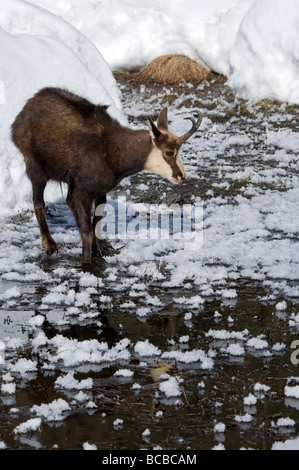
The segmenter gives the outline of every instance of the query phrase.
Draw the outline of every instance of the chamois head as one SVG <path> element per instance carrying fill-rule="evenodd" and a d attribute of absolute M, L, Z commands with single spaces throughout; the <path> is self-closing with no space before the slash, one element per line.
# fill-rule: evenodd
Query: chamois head
<path fill-rule="evenodd" d="M 180 156 L 180 147 L 200 126 L 202 119 L 201 114 L 198 114 L 196 122 L 193 118 L 184 118 L 192 121 L 192 126 L 190 130 L 181 137 L 175 135 L 168 131 L 167 107 L 160 112 L 156 126 L 149 117 L 148 119 L 148 124 L 153 145 L 153 148 L 148 157 L 145 164 L 145 169 L 148 169 L 172 182 L 180 181 L 186 177 L 186 173 Z"/>

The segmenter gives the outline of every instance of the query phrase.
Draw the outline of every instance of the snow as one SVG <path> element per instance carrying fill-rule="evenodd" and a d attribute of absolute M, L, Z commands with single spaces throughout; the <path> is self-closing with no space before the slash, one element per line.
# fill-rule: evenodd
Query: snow
<path fill-rule="evenodd" d="M 185 313 L 184 317 L 185 321 L 190 321 L 192 318 L 192 313 L 190 312 L 186 312 L 188 313 Z"/>
<path fill-rule="evenodd" d="M 270 389 L 270 387 L 266 385 L 262 384 L 258 382 L 256 383 L 255 383 L 254 387 L 254 391 L 257 392 L 268 392 Z"/>
<path fill-rule="evenodd" d="M 9 365 L 9 370 L 14 373 L 18 373 L 22 375 L 27 374 L 27 373 L 36 371 L 37 367 L 37 363 L 36 362 L 29 359 L 21 358 L 14 363 Z"/>
<path fill-rule="evenodd" d="M 59 361 L 63 361 L 64 365 L 67 367 L 75 366 L 86 363 L 104 363 L 121 360 L 127 360 L 130 358 L 130 354 L 127 349 L 129 345 L 129 340 L 124 339 L 115 344 L 113 347 L 109 348 L 107 342 L 100 342 L 97 340 L 91 340 L 79 341 L 75 339 L 74 340 L 66 338 L 62 335 L 57 335 L 47 342 L 56 349 L 56 354 L 47 356 L 50 363 L 54 364 Z"/>
<path fill-rule="evenodd" d="M 134 383 L 131 388 L 133 390 L 138 391 L 142 389 L 140 388 L 142 388 L 140 384 L 136 383 Z"/>
<path fill-rule="evenodd" d="M 21 292 L 19 288 L 17 287 L 13 287 L 13 288 L 6 290 L 6 292 L 0 296 L 0 300 L 8 300 L 13 298 L 17 298 L 21 296 Z"/>
<path fill-rule="evenodd" d="M 89 396 L 86 392 L 85 394 L 81 389 L 81 391 L 77 393 L 74 397 L 74 400 L 80 403 L 83 403 L 88 401 L 89 400 Z"/>
<path fill-rule="evenodd" d="M 83 443 L 83 450 L 88 451 L 92 451 L 97 450 L 97 447 L 93 444 L 91 444 L 87 442 Z"/>
<path fill-rule="evenodd" d="M 24 343 L 22 339 L 20 338 L 13 338 L 9 336 L 5 337 L 5 343 L 3 342 L 4 347 L 3 348 L 4 349 L 10 350 L 15 350 L 19 348 L 21 348 Z M 2 344 L 2 342 L 0 345 L 2 350 Z"/>
<path fill-rule="evenodd" d="M 282 302 L 277 303 L 275 307 L 277 309 L 275 310 L 282 311 L 286 310 L 287 306 L 287 305 L 286 301 L 282 301 Z"/>
<path fill-rule="evenodd" d="M 122 426 L 124 421 L 122 419 L 118 418 L 113 422 L 113 424 L 115 428 L 120 427 Z"/>
<path fill-rule="evenodd" d="M 257 100 L 264 98 L 277 99 L 294 103 L 299 103 L 298 60 L 298 44 L 297 27 L 299 16 L 298 2 L 294 0 L 287 0 L 283 3 L 279 0 L 215 0 L 208 2 L 204 0 L 172 0 L 165 1 L 153 0 L 149 6 L 147 0 L 104 0 L 95 4 L 90 1 L 53 2 L 49 0 L 35 0 L 36 3 L 61 16 L 88 36 L 101 52 L 113 70 L 119 69 L 136 70 L 148 63 L 157 56 L 168 53 L 183 53 L 202 62 L 211 69 L 228 77 L 230 86 L 240 96 Z"/>
<path fill-rule="evenodd" d="M 176 303 L 186 305 L 191 309 L 195 309 L 199 308 L 203 303 L 204 305 L 204 300 L 201 296 L 197 295 L 189 298 L 188 298 L 184 296 L 182 297 L 176 298 L 174 299 Z"/>
<path fill-rule="evenodd" d="M 136 315 L 138 315 L 140 317 L 144 317 L 148 316 L 151 311 L 151 309 L 147 307 L 141 307 L 136 310 Z"/>
<path fill-rule="evenodd" d="M 1 212 L 8 213 L 19 208 L 27 208 L 31 206 L 31 186 L 25 174 L 25 169 L 23 159 L 10 140 L 10 126 L 19 112 L 30 97 L 41 88 L 48 86 L 54 86 L 65 87 L 76 93 L 83 95 L 94 102 L 110 105 L 109 112 L 123 122 L 127 122 L 121 111 L 119 91 L 108 65 L 94 45 L 82 34 L 66 22 L 49 12 L 22 0 L 3 0 L 1 4 L 0 21 L 0 39 L 1 43 L 0 66 L 0 81 L 4 90 L 4 99 L 0 106 L 0 119 L 1 123 L 0 132 L 1 148 L 0 153 L 1 169 L 0 182 Z M 48 197 L 57 200 L 60 193 L 54 185 L 48 192 Z"/>
<path fill-rule="evenodd" d="M 22 158 L 10 142 L 9 127 L 27 99 L 39 89 L 47 85 L 65 87 L 94 101 L 111 105 L 109 111 L 123 122 L 127 122 L 121 110 L 119 91 L 110 69 L 135 69 L 144 65 L 157 55 L 169 52 L 183 52 L 206 63 L 212 70 L 227 75 L 233 90 L 242 97 L 255 99 L 268 98 L 299 104 L 298 57 L 298 42 L 296 25 L 299 19 L 299 9 L 297 0 L 288 0 L 282 4 L 279 0 L 214 0 L 208 3 L 203 0 L 171 0 L 163 2 L 156 0 L 152 2 L 128 0 L 105 0 L 95 5 L 89 0 L 80 1 L 54 2 L 47 0 L 34 0 L 35 6 L 22 0 L 3 0 L 0 14 L 1 54 L 0 80 L 4 104 L 0 105 L 2 151 L 0 155 L 2 166 L 0 185 L 1 205 L 6 212 L 31 205 L 30 185 L 24 173 L 24 164 Z M 47 191 L 48 199 L 55 200 L 60 196 L 54 185 Z M 160 34 L 151 35 L 153 27 Z M 233 290 L 226 295 L 234 294 Z"/>
<path fill-rule="evenodd" d="M 269 346 L 267 341 L 261 338 L 251 338 L 246 343 L 248 347 L 254 348 L 260 350 L 266 349 Z"/>
<path fill-rule="evenodd" d="M 48 85 L 66 87 L 94 101 L 111 105 L 108 111 L 123 122 L 127 122 L 121 110 L 120 93 L 110 69 L 138 69 L 158 55 L 170 52 L 185 53 L 206 63 L 212 70 L 226 75 L 234 92 L 243 97 L 257 100 L 263 98 L 277 99 L 299 104 L 298 58 L 298 38 L 296 25 L 299 19 L 299 9 L 297 0 L 287 0 L 283 3 L 279 0 L 214 0 L 207 3 L 203 0 L 170 0 L 162 2 L 155 0 L 149 5 L 147 1 L 121 0 L 104 0 L 95 4 L 89 0 L 80 1 L 54 2 L 47 0 L 35 0 L 33 4 L 20 0 L 3 0 L 0 14 L 1 54 L 0 82 L 2 86 L 3 103 L 0 107 L 2 149 L 0 156 L 2 169 L 0 183 L 2 213 L 31 206 L 31 188 L 24 171 L 23 159 L 10 142 L 9 127 L 27 99 L 40 88 Z M 47 198 L 54 201 L 60 196 L 54 184 L 47 191 Z M 224 296 L 235 297 L 235 290 L 222 291 Z M 153 27 L 156 33 L 152 35 Z"/>
<path fill-rule="evenodd" d="M 45 320 L 45 317 L 42 315 L 36 315 L 32 317 L 31 317 L 28 322 L 30 326 L 34 328 L 41 327 L 43 324 Z"/>
<path fill-rule="evenodd" d="M 277 342 L 279 343 L 275 343 L 272 347 L 272 350 L 278 352 L 284 351 L 286 349 L 286 345 L 283 343 Z"/>
<path fill-rule="evenodd" d="M 244 401 L 244 405 L 251 406 L 255 405 L 257 402 L 257 398 L 252 394 L 250 394 L 246 397 L 245 397 L 243 401 Z"/>
<path fill-rule="evenodd" d="M 201 362 L 201 368 L 206 369 L 212 369 L 214 364 L 213 360 L 207 356 L 207 355 L 204 351 L 199 349 L 188 351 L 184 351 L 176 350 L 164 352 L 162 355 L 162 359 L 174 359 L 178 362 L 185 363 L 185 364 Z"/>
<path fill-rule="evenodd" d="M 14 433 L 17 434 L 23 434 L 27 433 L 31 431 L 33 432 L 38 430 L 40 427 L 42 422 L 41 418 L 34 418 L 27 420 L 27 421 L 20 424 L 14 429 Z"/>
<path fill-rule="evenodd" d="M 1 385 L 1 392 L 4 394 L 14 394 L 16 390 L 16 384 L 14 383 L 6 383 Z"/>
<path fill-rule="evenodd" d="M 216 445 L 212 448 L 212 450 L 217 451 L 225 451 L 225 446 L 221 443 L 220 443 Z"/>
<path fill-rule="evenodd" d="M 161 355 L 161 351 L 147 340 L 143 341 L 139 341 L 135 344 L 134 351 L 140 356 L 159 356 Z"/>
<path fill-rule="evenodd" d="M 170 377 L 170 378 L 160 383 L 159 388 L 161 392 L 165 394 L 167 398 L 172 397 L 177 397 L 181 396 L 182 392 L 181 388 L 179 384 L 179 380 L 175 377 Z"/>
<path fill-rule="evenodd" d="M 292 427 L 296 425 L 296 423 L 293 419 L 286 417 L 288 418 L 282 418 L 278 419 L 276 423 L 276 427 Z"/>
<path fill-rule="evenodd" d="M 217 433 L 224 433 L 226 430 L 226 425 L 223 423 L 220 422 L 218 423 L 214 426 L 214 432 Z"/>
<path fill-rule="evenodd" d="M 251 423 L 249 422 L 253 421 L 253 417 L 248 413 L 247 413 L 243 415 L 236 415 L 235 417 L 235 421 L 237 421 L 239 423 Z"/>
<path fill-rule="evenodd" d="M 206 335 L 206 336 L 221 340 L 226 339 L 231 339 L 246 340 L 248 334 L 248 330 L 247 329 L 242 332 L 229 331 L 223 330 L 216 330 L 210 329 Z"/>
<path fill-rule="evenodd" d="M 245 350 L 241 345 L 237 344 L 230 344 L 226 347 L 228 348 L 221 348 L 222 352 L 226 353 L 233 356 L 240 356 L 244 355 L 245 351 Z"/>
<path fill-rule="evenodd" d="M 55 386 L 63 388 L 68 390 L 72 390 L 74 389 L 79 390 L 88 389 L 92 388 L 93 384 L 93 380 L 90 378 L 84 380 L 78 381 L 74 376 L 74 371 L 70 371 L 67 375 L 58 377 L 55 382 Z"/>
<path fill-rule="evenodd" d="M 3 381 L 8 382 L 12 382 L 13 380 L 13 378 L 9 372 L 4 374 L 3 375 L 2 377 Z"/>
<path fill-rule="evenodd" d="M 94 275 L 90 273 L 81 273 L 79 284 L 83 287 L 100 287 L 102 284 L 101 280 L 97 277 Z"/>
<path fill-rule="evenodd" d="M 99 49 L 113 69 L 128 69 L 133 70 L 145 65 L 154 58 L 164 53 L 184 53 L 194 58 L 200 57 L 212 68 L 221 73 L 228 71 L 227 57 L 233 45 L 240 21 L 254 0 L 243 0 L 236 2 L 228 0 L 214 0 L 208 3 L 203 0 L 184 0 L 165 1 L 153 0 L 150 4 L 145 0 L 107 0 L 94 4 L 88 1 L 82 6 L 80 1 L 76 0 L 62 4 L 48 0 L 38 0 L 34 2 L 60 15 L 87 35 Z"/>
<path fill-rule="evenodd" d="M 184 335 L 180 337 L 179 340 L 180 343 L 188 343 L 190 338 L 189 335 Z"/>
<path fill-rule="evenodd" d="M 147 428 L 148 429 L 144 429 L 146 430 L 142 432 L 142 436 L 145 437 L 151 436 L 150 435 L 151 433 L 149 429 Z"/>
<path fill-rule="evenodd" d="M 85 408 L 92 409 L 96 409 L 97 407 L 96 403 L 94 403 L 94 402 L 90 400 L 90 401 L 87 402 L 85 406 Z"/>
<path fill-rule="evenodd" d="M 44 403 L 40 405 L 35 405 L 31 408 L 31 412 L 39 417 L 52 422 L 62 421 L 64 419 L 64 415 L 65 411 L 69 411 L 71 409 L 68 403 L 64 399 L 59 398 L 59 399 L 54 400 L 50 403 L 46 404 Z"/>
<path fill-rule="evenodd" d="M 289 0 L 282 2 L 278 0 L 256 0 L 241 22 L 236 38 L 235 44 L 231 52 L 229 60 L 231 69 L 229 80 L 230 85 L 243 99 L 252 97 L 257 100 L 263 98 L 277 99 L 294 103 L 299 103 L 298 60 L 299 56 L 297 28 L 299 19 L 299 9 L 297 0 Z"/>
<path fill-rule="evenodd" d="M 297 326 L 299 323 L 299 314 L 292 313 L 291 315 L 291 319 L 289 321 L 290 326 Z"/>
<path fill-rule="evenodd" d="M 283 442 L 277 442 L 273 444 L 272 449 L 273 450 L 283 450 L 287 451 L 294 450 L 299 450 L 299 437 L 295 438 L 297 439 L 290 439 Z"/>
<path fill-rule="evenodd" d="M 286 397 L 290 397 L 294 398 L 299 399 L 299 385 L 295 386 L 285 386 L 284 392 L 286 396 Z"/>
<path fill-rule="evenodd" d="M 129 378 L 133 377 L 134 373 L 134 372 L 128 369 L 119 369 L 119 370 L 115 372 L 114 376 L 119 377 Z"/>
<path fill-rule="evenodd" d="M 235 289 L 224 289 L 226 290 L 222 290 L 222 296 L 223 298 L 232 299 L 237 297 L 237 293 Z"/>
<path fill-rule="evenodd" d="M 37 334 L 32 341 L 32 344 L 33 348 L 38 348 L 42 346 L 44 346 L 48 343 L 48 339 L 43 331 L 42 331 Z"/>

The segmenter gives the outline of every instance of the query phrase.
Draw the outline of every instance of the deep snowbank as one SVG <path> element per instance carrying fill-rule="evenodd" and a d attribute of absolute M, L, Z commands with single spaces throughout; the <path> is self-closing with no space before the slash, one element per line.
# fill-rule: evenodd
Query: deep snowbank
<path fill-rule="evenodd" d="M 3 0 L 1 4 L 0 19 L 0 80 L 1 84 L 0 103 L 0 139 L 1 143 L 0 152 L 0 203 L 3 208 L 2 212 L 25 208 L 31 203 L 31 186 L 25 174 L 25 169 L 23 159 L 10 140 L 10 127 L 15 117 L 22 108 L 27 99 L 31 97 L 37 90 L 46 86 L 55 86 L 66 87 L 77 93 L 81 94 L 95 102 L 99 102 L 110 105 L 109 112 L 122 121 L 126 122 L 121 110 L 118 88 L 108 65 L 92 43 L 74 28 L 54 15 L 26 2 L 19 0 Z M 54 198 L 59 192 L 50 188 L 47 192 L 48 201 Z"/>
<path fill-rule="evenodd" d="M 240 97 L 257 99 L 268 98 L 298 104 L 299 100 L 299 4 L 298 0 L 257 0 L 248 12 L 240 25 L 235 44 L 229 58 L 230 65 L 229 84 Z"/>
<path fill-rule="evenodd" d="M 184 53 L 193 58 L 199 58 L 212 69 L 220 73 L 227 74 L 229 70 L 228 63 L 228 56 L 233 46 L 240 22 L 255 0 L 193 0 L 104 0 L 95 3 L 90 0 L 68 0 L 64 2 L 54 2 L 50 0 L 33 0 L 33 2 L 40 5 L 65 19 L 87 35 L 98 48 L 113 69 L 127 69 L 132 70 L 142 67 L 159 55 L 167 53 Z"/>
<path fill-rule="evenodd" d="M 132 70 L 142 67 L 157 56 L 167 53 L 184 53 L 203 62 L 214 71 L 228 76 L 230 85 L 237 95 L 249 99 L 272 98 L 293 103 L 299 103 L 299 84 L 297 79 L 299 70 L 299 38 L 298 34 L 299 22 L 299 4 L 297 0 L 213 0 L 207 1 L 201 0 L 104 0 L 95 3 L 90 0 L 67 0 L 63 2 L 54 2 L 50 0 L 32 0 L 36 3 L 61 16 L 86 34 L 95 44 L 113 69 L 127 69 Z"/>

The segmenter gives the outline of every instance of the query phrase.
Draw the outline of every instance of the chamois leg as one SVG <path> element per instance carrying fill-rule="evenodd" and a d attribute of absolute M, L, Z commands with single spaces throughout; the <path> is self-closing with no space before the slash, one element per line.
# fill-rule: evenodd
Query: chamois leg
<path fill-rule="evenodd" d="M 91 219 L 92 199 L 84 198 L 75 192 L 69 189 L 67 197 L 67 202 L 74 216 L 81 236 L 83 249 L 82 256 L 82 263 L 91 263 L 91 257 L 93 236 L 92 229 Z"/>
<path fill-rule="evenodd" d="M 41 237 L 41 244 L 42 246 L 48 254 L 53 253 L 58 251 L 57 246 L 50 233 L 48 227 L 45 214 L 45 208 L 43 196 L 46 184 L 46 180 L 32 181 L 33 191 L 33 204 L 36 217 L 40 231 Z"/>
<path fill-rule="evenodd" d="M 100 225 L 102 218 L 102 216 L 106 202 L 106 195 L 100 196 L 95 200 L 95 212 L 93 220 L 93 237 L 92 252 L 92 256 L 110 256 L 114 253 L 114 249 L 108 240 L 99 238 L 97 235 L 100 235 Z"/>

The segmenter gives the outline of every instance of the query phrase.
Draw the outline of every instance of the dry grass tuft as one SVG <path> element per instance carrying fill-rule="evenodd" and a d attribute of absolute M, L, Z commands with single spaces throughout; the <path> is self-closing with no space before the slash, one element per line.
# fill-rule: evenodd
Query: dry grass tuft
<path fill-rule="evenodd" d="M 143 69 L 139 72 L 133 75 L 134 81 L 138 83 L 150 83 L 173 84 L 177 84 L 184 81 L 188 83 L 198 84 L 204 80 L 209 75 L 209 71 L 200 63 L 182 54 L 171 54 L 158 57 L 152 61 Z"/>

